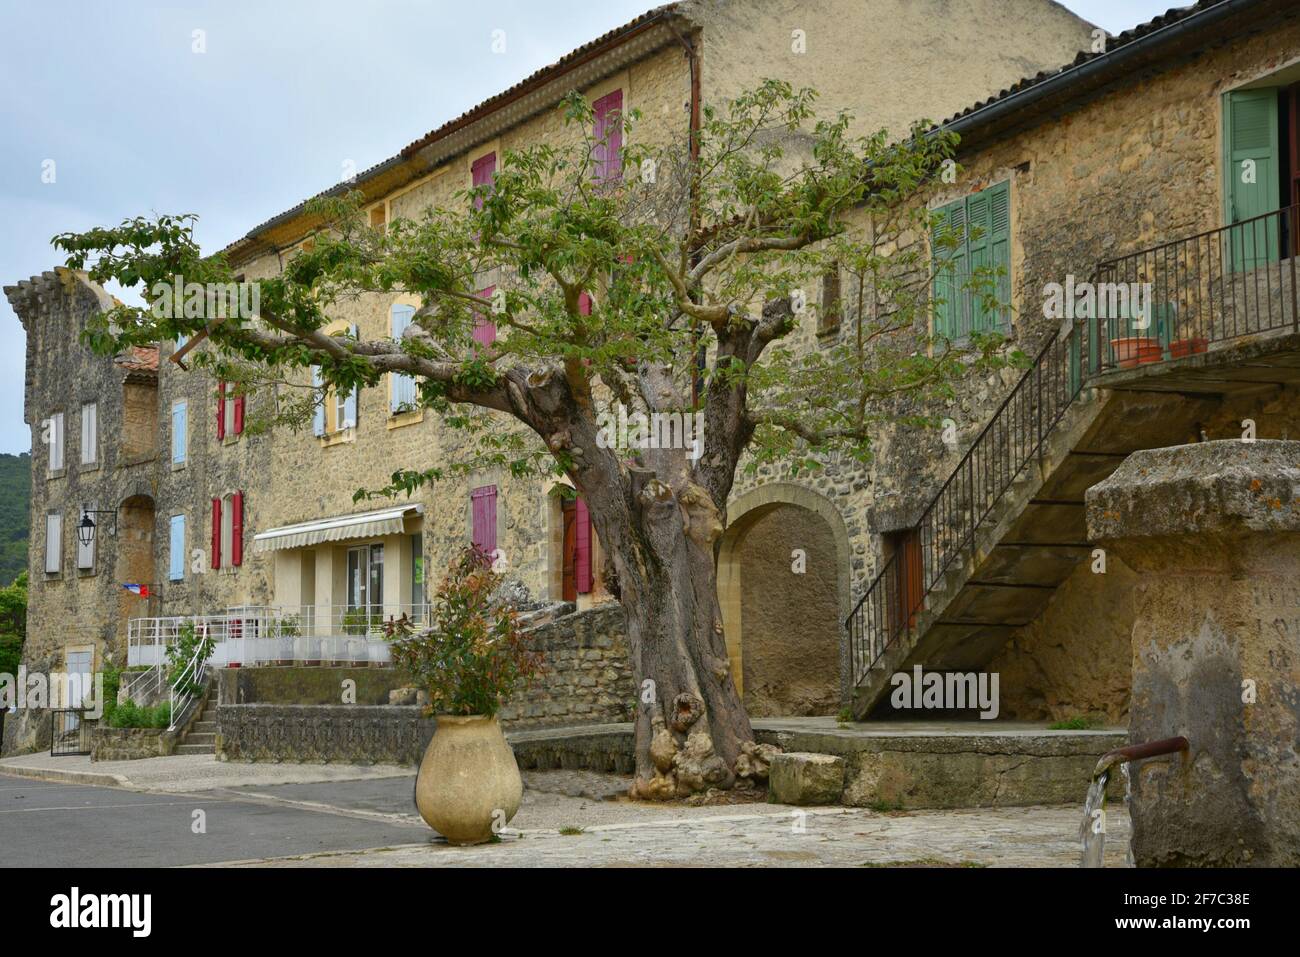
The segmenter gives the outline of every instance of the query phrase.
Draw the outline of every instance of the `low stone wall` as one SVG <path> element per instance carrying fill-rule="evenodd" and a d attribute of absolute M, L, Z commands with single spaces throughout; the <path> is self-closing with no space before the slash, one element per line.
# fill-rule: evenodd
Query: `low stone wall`
<path fill-rule="evenodd" d="M 334 705 L 224 704 L 217 707 L 218 733 L 216 743 L 217 758 L 222 760 L 417 764 L 435 730 L 435 720 L 423 716 L 423 709 L 417 706 Z"/>
<path fill-rule="evenodd" d="M 132 760 L 173 754 L 178 736 L 173 732 L 158 728 L 115 728 L 100 726 L 90 730 L 91 750 L 90 758 L 91 762 Z"/>
<path fill-rule="evenodd" d="M 629 720 L 634 710 L 635 689 L 627 643 L 625 615 L 620 605 L 612 602 L 562 617 L 528 631 L 529 641 L 544 654 L 544 669 L 528 691 L 519 695 L 502 710 L 501 717 L 507 727 L 526 727 L 611 722 Z"/>
<path fill-rule="evenodd" d="M 344 682 L 350 681 L 355 692 L 355 705 L 388 705 L 389 692 L 410 683 L 402 672 L 392 668 L 296 666 L 223 668 L 216 671 L 217 705 L 267 704 L 286 705 L 344 705 Z"/>

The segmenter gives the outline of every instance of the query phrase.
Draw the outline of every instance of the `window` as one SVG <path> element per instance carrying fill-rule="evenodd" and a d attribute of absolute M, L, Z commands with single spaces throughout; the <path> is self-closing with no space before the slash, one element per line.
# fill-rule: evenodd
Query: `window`
<path fill-rule="evenodd" d="M 374 615 L 380 615 L 383 604 L 383 581 L 384 547 L 382 543 L 350 547 L 347 554 L 347 604 L 349 610 L 365 610 Z"/>
<path fill-rule="evenodd" d="M 1225 178 L 1225 220 L 1229 225 L 1264 216 L 1300 199 L 1300 139 L 1294 134 L 1300 85 L 1231 91 L 1223 96 L 1223 141 Z M 1286 235 L 1292 224 L 1288 216 L 1259 220 L 1229 233 L 1225 247 L 1231 270 L 1247 270 L 1283 258 L 1282 249 L 1297 250 L 1297 237 Z"/>
<path fill-rule="evenodd" d="M 489 318 L 476 312 L 474 316 L 473 340 L 481 345 L 486 346 L 496 341 L 497 333 L 495 322 Z M 485 299 L 491 299 L 495 292 L 495 286 L 490 286 L 480 291 L 479 296 Z"/>
<path fill-rule="evenodd" d="M 471 493 L 471 542 L 486 554 L 491 555 L 496 549 L 496 507 L 497 489 L 495 485 L 476 488 Z"/>
<path fill-rule="evenodd" d="M 77 570 L 93 570 L 95 563 L 95 553 L 96 539 L 92 538 L 89 543 L 82 543 L 79 533 L 76 537 L 77 557 Z M 86 517 L 88 509 L 84 506 L 79 509 L 78 518 L 78 524 Z"/>
<path fill-rule="evenodd" d="M 179 401 L 173 404 L 171 419 L 171 460 L 173 464 L 184 464 L 187 460 L 188 429 L 187 424 L 187 402 Z"/>
<path fill-rule="evenodd" d="M 81 408 L 81 464 L 90 465 L 98 462 L 97 436 L 98 432 L 97 415 L 97 404 L 92 402 L 83 404 Z"/>
<path fill-rule="evenodd" d="M 386 226 L 386 207 L 383 203 L 371 208 L 369 212 L 369 223 L 372 229 L 383 231 Z"/>
<path fill-rule="evenodd" d="M 593 162 L 595 178 L 598 183 L 614 182 L 622 180 L 622 90 L 617 90 L 596 100 L 593 104 Z"/>
<path fill-rule="evenodd" d="M 223 381 L 218 383 L 217 426 L 217 437 L 220 441 L 228 435 L 240 435 L 244 428 L 245 400 L 244 395 L 228 395 L 229 390 L 229 384 Z"/>
<path fill-rule="evenodd" d="M 45 570 L 47 574 L 59 574 L 61 570 L 62 520 L 61 514 L 54 512 L 46 515 Z"/>
<path fill-rule="evenodd" d="M 411 568 L 412 572 L 411 587 L 411 600 L 413 605 L 423 605 L 425 601 L 425 589 L 424 560 L 422 534 L 417 533 L 411 536 Z"/>
<path fill-rule="evenodd" d="M 243 536 L 243 491 L 212 499 L 212 533 L 211 568 L 216 569 L 242 566 Z"/>
<path fill-rule="evenodd" d="M 1004 182 L 938 208 L 933 239 L 948 235 L 956 236 L 957 244 L 950 250 L 934 246 L 935 333 L 954 341 L 963 341 L 971 332 L 995 330 L 1005 323 L 1010 287 L 1010 229 L 1009 182 Z M 1002 308 L 991 309 L 967 287 L 977 270 L 1000 272 L 991 288 Z"/>
<path fill-rule="evenodd" d="M 316 437 L 326 438 L 356 427 L 360 390 L 358 385 L 349 393 L 340 393 L 332 387 L 324 389 L 324 397 L 314 410 L 313 432 Z M 319 389 L 326 384 L 318 366 L 312 366 L 312 383 L 315 388 Z M 357 324 L 351 324 L 346 331 L 349 336 L 356 338 L 358 334 Z"/>
<path fill-rule="evenodd" d="M 181 581 L 184 577 L 185 542 L 185 515 L 172 515 L 169 525 L 169 581 Z"/>
<path fill-rule="evenodd" d="M 496 163 L 496 152 L 491 152 L 473 161 L 471 165 L 471 184 L 472 188 L 486 187 L 490 188 L 495 179 Z M 474 200 L 475 209 L 482 209 L 484 195 L 477 195 Z"/>
<path fill-rule="evenodd" d="M 49 443 L 49 472 L 53 473 L 62 471 L 64 467 L 64 413 L 58 412 L 51 415 L 49 419 L 49 431 L 48 435 Z"/>
<path fill-rule="evenodd" d="M 394 414 L 412 410 L 416 407 L 417 395 L 416 379 L 412 376 L 394 373 L 391 378 L 390 387 L 390 413 Z M 400 341 L 405 331 L 411 326 L 416 308 L 408 305 L 394 304 L 390 309 L 390 333 L 393 339 Z"/>

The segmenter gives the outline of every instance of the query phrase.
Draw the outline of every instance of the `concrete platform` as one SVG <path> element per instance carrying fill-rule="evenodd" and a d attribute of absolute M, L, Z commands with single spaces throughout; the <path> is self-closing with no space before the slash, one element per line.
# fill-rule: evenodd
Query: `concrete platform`
<path fill-rule="evenodd" d="M 1050 731 L 1045 724 L 1024 722 L 943 722 L 900 721 L 843 723 L 828 717 L 755 719 L 753 725 L 759 742 L 775 744 L 784 750 L 835 754 L 846 759 L 846 781 L 843 804 L 884 809 L 1008 807 L 1082 802 L 1097 757 L 1128 742 L 1126 728 L 1107 728 L 1082 731 Z M 616 724 L 520 731 L 508 735 L 521 767 L 536 769 L 560 768 L 629 773 L 634 769 L 632 724 Z M 1122 799 L 1122 782 L 1116 777 L 1111 797 Z"/>

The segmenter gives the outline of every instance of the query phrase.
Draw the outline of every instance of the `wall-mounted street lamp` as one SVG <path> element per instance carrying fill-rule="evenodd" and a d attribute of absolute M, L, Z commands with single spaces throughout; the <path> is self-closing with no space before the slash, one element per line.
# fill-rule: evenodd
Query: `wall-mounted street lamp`
<path fill-rule="evenodd" d="M 112 524 L 109 534 L 116 536 L 116 510 L 96 510 L 82 507 L 83 518 L 77 527 L 77 537 L 83 546 L 89 546 L 94 542 L 98 526 L 92 516 L 110 516 Z"/>

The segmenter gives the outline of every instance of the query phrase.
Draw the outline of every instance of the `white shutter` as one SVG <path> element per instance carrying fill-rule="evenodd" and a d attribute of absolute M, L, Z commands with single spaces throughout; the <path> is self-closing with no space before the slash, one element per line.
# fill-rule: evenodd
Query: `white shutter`
<path fill-rule="evenodd" d="M 93 464 L 98 461 L 97 438 L 97 403 L 86 403 L 82 405 L 81 424 L 81 464 Z"/>
<path fill-rule="evenodd" d="M 58 513 L 47 513 L 47 519 L 45 553 L 45 571 L 49 574 L 58 574 L 61 570 L 62 516 Z"/>
<path fill-rule="evenodd" d="M 390 402 L 390 412 L 396 412 L 404 406 L 408 408 L 414 405 L 416 397 L 416 382 L 413 376 L 394 373 L 392 378 Z M 390 309 L 392 337 L 400 342 L 405 331 L 410 327 L 415 311 L 414 306 L 404 305 L 393 305 Z"/>
<path fill-rule="evenodd" d="M 96 537 L 87 544 L 82 543 L 79 533 L 76 540 L 77 554 L 77 569 L 82 570 L 93 569 L 95 565 L 95 557 Z M 86 516 L 86 507 L 81 507 L 78 514 L 78 525 Z"/>
<path fill-rule="evenodd" d="M 313 434 L 318 437 L 324 436 L 326 429 L 326 411 L 323 398 L 316 396 L 316 404 L 313 417 Z M 323 382 L 323 377 L 319 367 L 311 366 L 313 388 L 319 389 Z"/>
<path fill-rule="evenodd" d="M 339 428 L 355 428 L 357 424 L 359 397 L 359 385 L 345 398 L 343 422 L 339 424 Z M 350 326 L 350 334 L 353 339 L 359 338 L 358 325 L 353 322 Z"/>
<path fill-rule="evenodd" d="M 184 575 L 185 525 L 185 515 L 176 515 L 171 517 L 170 522 L 169 551 L 169 581 L 181 581 Z"/>
<path fill-rule="evenodd" d="M 50 424 L 49 437 L 50 441 L 49 460 L 49 468 L 51 472 L 64 469 L 64 414 L 60 412 L 53 414 L 50 418 Z"/>
<path fill-rule="evenodd" d="M 172 410 L 172 463 L 179 464 L 187 461 L 187 403 L 182 401 L 175 404 Z"/>

